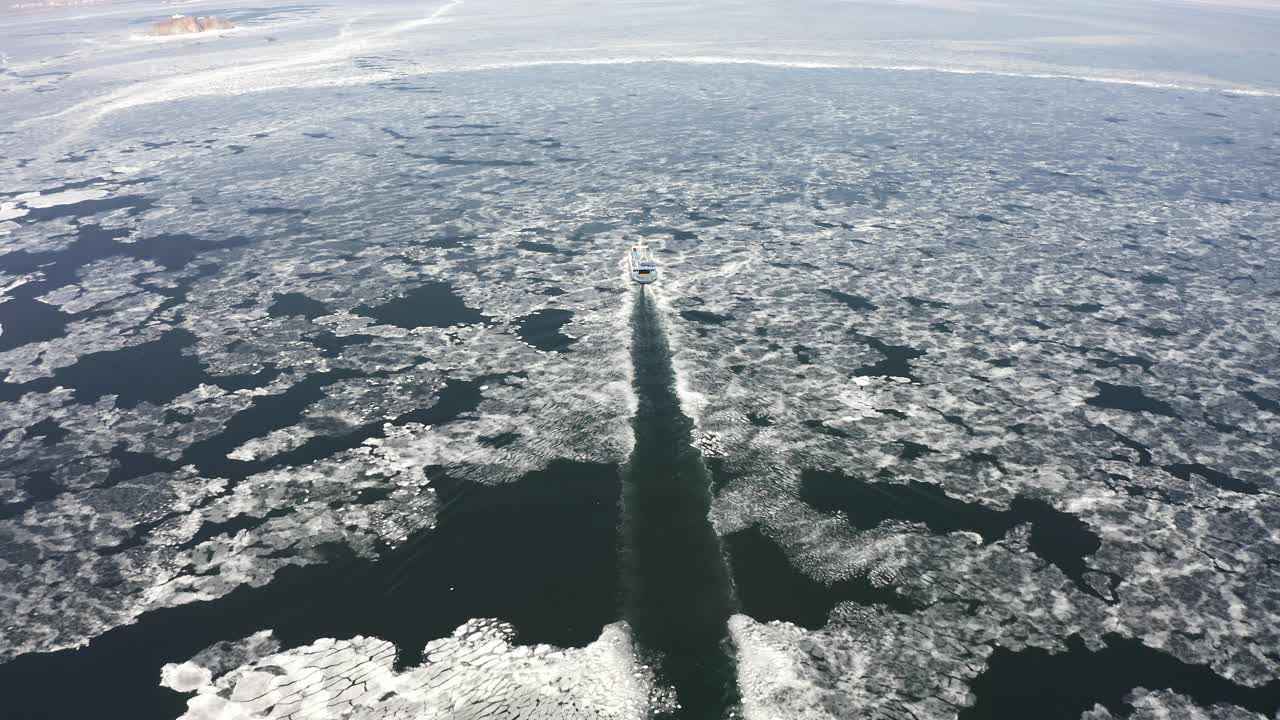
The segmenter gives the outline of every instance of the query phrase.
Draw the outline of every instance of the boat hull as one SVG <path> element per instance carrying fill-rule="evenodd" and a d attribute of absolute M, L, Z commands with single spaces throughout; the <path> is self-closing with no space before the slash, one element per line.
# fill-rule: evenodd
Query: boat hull
<path fill-rule="evenodd" d="M 642 243 L 632 247 L 625 259 L 628 272 L 633 282 L 643 285 L 654 283 L 658 278 L 658 268 L 650 250 Z"/>

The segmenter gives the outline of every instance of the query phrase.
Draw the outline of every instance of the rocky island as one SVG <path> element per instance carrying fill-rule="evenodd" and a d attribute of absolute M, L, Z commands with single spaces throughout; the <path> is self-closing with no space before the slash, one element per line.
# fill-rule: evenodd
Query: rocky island
<path fill-rule="evenodd" d="M 233 29 L 235 26 L 224 18 L 211 16 L 207 17 L 200 17 L 176 15 L 171 18 L 154 24 L 147 33 L 153 36 L 165 36 L 196 33 L 214 30 L 222 30 Z"/>

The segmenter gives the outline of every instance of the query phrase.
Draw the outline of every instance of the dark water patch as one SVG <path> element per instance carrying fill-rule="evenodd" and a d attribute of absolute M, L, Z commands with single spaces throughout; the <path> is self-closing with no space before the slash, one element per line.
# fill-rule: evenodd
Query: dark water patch
<path fill-rule="evenodd" d="M 896 443 L 901 446 L 900 457 L 905 460 L 914 460 L 936 452 L 936 451 L 926 445 L 921 444 L 905 440 L 900 440 Z"/>
<path fill-rule="evenodd" d="M 54 445 L 66 438 L 71 432 L 61 427 L 54 419 L 47 418 L 25 428 L 26 435 L 32 437 L 38 437 L 42 438 L 42 444 L 46 446 Z"/>
<path fill-rule="evenodd" d="M 549 296 L 558 296 L 566 294 L 566 291 L 558 287 L 551 286 L 549 287 L 543 287 L 540 291 L 541 294 Z"/>
<path fill-rule="evenodd" d="M 680 317 L 686 320 L 703 324 L 720 325 L 734 319 L 731 315 L 723 315 L 707 311 L 695 310 L 686 310 L 679 313 Z"/>
<path fill-rule="evenodd" d="M 571 255 L 575 253 L 557 248 L 554 244 L 526 240 L 522 240 L 517 243 L 515 247 L 533 252 L 552 254 L 562 254 Z"/>
<path fill-rule="evenodd" d="M 717 456 L 704 456 L 703 461 L 711 480 L 711 484 L 710 488 L 713 494 L 717 493 L 731 481 L 734 479 L 734 475 L 726 467 L 725 458 Z"/>
<path fill-rule="evenodd" d="M 666 717 L 704 720 L 723 717 L 738 704 L 733 651 L 729 648 L 727 621 L 736 608 L 721 545 L 709 521 L 712 477 L 693 441 L 694 425 L 681 409 L 671 366 L 671 355 L 656 308 L 649 295 L 640 292 L 632 314 L 632 355 L 638 408 L 634 419 L 635 443 L 632 457 L 624 470 L 623 501 L 623 580 L 625 616 L 634 628 L 638 647 L 659 657 L 655 665 L 661 682 L 675 687 L 681 707 Z"/>
<path fill-rule="evenodd" d="M 116 407 L 129 409 L 143 402 L 162 405 L 191 390 L 210 379 L 198 359 L 184 350 L 194 344 L 195 337 L 184 329 L 174 329 L 154 341 L 115 350 L 84 354 L 72 365 L 57 369 L 54 374 L 54 383 L 73 389 L 78 402 L 91 402 L 107 395 L 116 395 Z"/>
<path fill-rule="evenodd" d="M 0 520 L 8 520 L 20 517 L 39 502 L 46 502 L 53 499 L 65 489 L 53 479 L 53 470 L 46 469 L 22 473 L 20 487 L 25 499 L 17 501 L 10 501 L 0 500 Z M 0 466 L 9 474 L 15 474 L 11 467 Z M 11 495 L 8 491 L 3 495 Z"/>
<path fill-rule="evenodd" d="M 798 269 L 817 272 L 821 270 L 820 266 L 805 262 L 767 262 L 766 265 L 783 269 Z"/>
<path fill-rule="evenodd" d="M 1089 314 L 1096 313 L 1103 309 L 1102 305 L 1095 303 L 1083 303 L 1079 304 L 1071 304 L 1063 306 L 1068 310 L 1073 312 Z"/>
<path fill-rule="evenodd" d="M 17 401 L 27 393 L 36 392 L 47 392 L 55 386 L 49 379 L 44 378 L 23 383 L 8 382 L 9 370 L 4 368 L 0 373 L 0 402 L 6 403 Z"/>
<path fill-rule="evenodd" d="M 265 436 L 274 431 L 297 423 L 306 409 L 323 398 L 328 386 L 340 380 L 358 376 L 353 370 L 338 370 L 311 375 L 281 393 L 255 397 L 251 405 L 233 416 L 220 433 L 190 445 L 177 460 L 171 461 L 125 451 L 121 445 L 112 450 L 112 457 L 116 462 L 108 478 L 108 484 L 113 485 L 155 472 L 172 472 L 183 466 L 193 465 L 202 476 L 226 478 L 235 481 L 275 466 L 273 459 L 247 461 L 233 459 L 226 456 L 251 439 Z"/>
<path fill-rule="evenodd" d="M 1152 466 L 1152 455 L 1149 448 L 1143 444 L 1110 428 L 1106 428 L 1111 431 L 1119 442 L 1126 447 L 1134 451 L 1137 455 L 1137 459 L 1136 464 L 1140 467 Z M 1131 459 L 1121 456 L 1111 456 L 1110 460 L 1118 460 L 1127 462 Z"/>
<path fill-rule="evenodd" d="M 302 132 L 302 135 L 314 139 L 334 139 L 333 136 L 326 132 Z"/>
<path fill-rule="evenodd" d="M 1255 688 L 1239 685 L 1220 676 L 1207 666 L 1185 663 L 1164 652 L 1146 646 L 1139 640 L 1108 634 L 1103 637 L 1106 647 L 1092 652 L 1077 634 L 1067 638 L 1067 651 L 1054 653 L 1035 647 L 1016 652 L 998 646 L 988 660 L 987 669 L 970 683 L 976 702 L 959 713 L 960 720 L 1003 720 L 1015 718 L 1038 718 L 1046 720 L 1075 720 L 1098 704 L 1121 717 L 1136 711 L 1126 697 L 1136 688 L 1172 691 L 1190 697 L 1197 705 L 1208 706 L 1226 702 L 1269 717 L 1280 711 L 1280 679 Z"/>
<path fill-rule="evenodd" d="M 832 290 L 823 290 L 824 293 L 851 309 L 855 311 L 874 311 L 879 307 L 867 299 L 863 297 Z"/>
<path fill-rule="evenodd" d="M 1182 480 L 1190 482 L 1193 476 L 1197 476 L 1215 487 L 1233 492 L 1253 495 L 1259 493 L 1260 489 L 1252 483 L 1228 475 L 1198 463 L 1179 463 L 1163 466 L 1166 471 Z"/>
<path fill-rule="evenodd" d="M 1113 368 L 1127 366 L 1137 366 L 1143 368 L 1144 371 L 1149 371 L 1154 364 L 1154 361 L 1143 357 L 1130 355 L 1122 355 L 1103 350 L 1097 351 L 1109 355 L 1107 359 L 1092 358 L 1090 362 L 1100 368 Z"/>
<path fill-rule="evenodd" d="M 123 246 L 124 254 L 143 260 L 150 260 L 170 270 L 182 268 L 189 264 L 202 253 L 213 250 L 239 247 L 248 243 L 248 239 L 243 237 L 235 237 L 220 241 L 210 241 L 183 234 L 162 234 L 141 239 Z"/>
<path fill-rule="evenodd" d="M 753 411 L 749 411 L 745 414 L 747 419 L 753 426 L 760 427 L 769 427 L 774 425 L 774 422 L 769 418 L 767 414 L 759 413 Z"/>
<path fill-rule="evenodd" d="M 663 226 L 645 226 L 637 229 L 638 234 L 647 237 L 658 235 L 670 235 L 674 241 L 686 241 L 695 240 L 699 237 L 696 232 Z"/>
<path fill-rule="evenodd" d="M 524 342 L 540 350 L 565 352 L 577 340 L 562 334 L 561 329 L 572 320 L 574 312 L 562 309 L 542 309 L 522 318 L 517 322 L 516 333 Z"/>
<path fill-rule="evenodd" d="M 915 481 L 904 484 L 868 481 L 831 472 L 810 470 L 803 473 L 800 494 L 802 500 L 821 512 L 842 512 L 853 527 L 862 530 L 873 529 L 888 519 L 923 524 L 932 532 L 942 534 L 959 531 L 975 532 L 982 536 L 986 544 L 1000 539 L 1016 524 L 1004 511 L 950 497 L 936 485 Z"/>
<path fill-rule="evenodd" d="M 597 235 L 610 231 L 616 228 L 617 224 L 596 221 L 592 221 L 583 224 L 576 228 L 570 235 L 570 239 L 576 243 L 582 242 Z"/>
<path fill-rule="evenodd" d="M 1095 380 L 1095 386 L 1098 394 L 1085 400 L 1090 406 L 1134 412 L 1145 412 L 1173 417 L 1180 417 L 1172 406 L 1166 402 L 1146 396 L 1140 387 L 1117 385 Z"/>
<path fill-rule="evenodd" d="M 1140 486 L 1127 483 L 1130 478 L 1112 473 L 1108 473 L 1109 477 L 1121 486 L 1129 496 L 1153 498 L 1171 504 L 1184 504 L 1193 498 L 1189 494 L 1178 490 L 1155 487 Z"/>
<path fill-rule="evenodd" d="M 400 297 L 376 306 L 363 305 L 353 309 L 354 313 L 373 318 L 378 324 L 389 325 L 410 329 L 418 327 L 445 327 L 489 322 L 489 318 L 477 310 L 469 307 L 454 293 L 451 285 L 445 282 L 433 281 L 419 286 Z"/>
<path fill-rule="evenodd" d="M 616 620 L 617 467 L 557 461 L 544 470 L 500 486 L 486 486 L 437 474 L 433 479 L 441 506 L 435 529 L 418 533 L 407 543 L 372 560 L 354 557 L 344 546 L 326 546 L 327 562 L 304 567 L 284 567 L 265 588 L 240 587 L 222 598 L 147 612 L 135 624 L 110 630 L 81 649 L 22 656 L 0 666 L 0 691 L 8 712 L 25 720 L 51 720 L 108 715 L 135 720 L 174 718 L 184 713 L 187 697 L 158 686 L 158 671 L 167 662 L 181 662 L 213 643 L 271 628 L 285 647 L 295 647 L 325 637 L 344 639 L 359 635 L 379 637 L 396 643 L 399 665 L 418 665 L 424 643 L 447 635 L 471 617 L 497 617 L 517 627 L 517 643 L 581 647 L 597 638 L 603 625 Z M 66 692 L 65 678 L 76 678 L 77 692 Z"/>
<path fill-rule="evenodd" d="M 1136 328 L 1138 331 L 1150 336 L 1158 338 L 1173 337 L 1180 334 L 1176 331 L 1156 326 L 1137 326 Z"/>
<path fill-rule="evenodd" d="M 863 605 L 885 605 L 903 614 L 916 610 L 916 605 L 889 587 L 878 587 L 862 576 L 826 584 L 816 581 L 794 567 L 782 549 L 754 526 L 726 537 L 735 590 L 744 613 L 761 622 L 786 621 L 814 631 L 823 628 L 832 609 L 841 602 L 853 602 Z"/>
<path fill-rule="evenodd" d="M 122 210 L 126 210 L 129 217 L 133 217 L 154 207 L 155 201 L 143 195 L 123 195 L 119 196 L 89 200 L 52 206 L 44 208 L 30 208 L 27 214 L 16 220 L 23 225 L 67 217 L 84 218 L 100 213 Z"/>
<path fill-rule="evenodd" d="M 726 218 L 706 215 L 696 210 L 685 213 L 686 218 L 697 223 L 703 227 L 710 227 L 725 224 L 730 221 Z M 722 205 L 721 203 L 713 203 L 714 208 Z"/>
<path fill-rule="evenodd" d="M 1280 414 L 1280 401 L 1273 400 L 1255 392 L 1251 391 L 1245 391 L 1240 394 L 1247 399 L 1261 410 Z"/>
<path fill-rule="evenodd" d="M 301 316 L 309 320 L 330 314 L 330 310 L 325 304 L 302 293 L 273 294 L 273 302 L 268 309 L 268 314 L 273 317 Z"/>
<path fill-rule="evenodd" d="M 462 158 L 451 155 L 422 155 L 406 152 L 407 156 L 415 159 L 430 160 L 438 164 L 454 166 L 493 167 L 526 167 L 535 165 L 534 161 L 524 160 Z"/>
<path fill-rule="evenodd" d="M 310 438 L 298 447 L 257 463 L 257 467 L 264 469 L 286 465 L 298 466 L 307 464 L 362 446 L 367 440 L 385 437 L 387 425 L 402 426 L 411 423 L 430 425 L 444 424 L 460 418 L 464 414 L 476 411 L 483 397 L 481 387 L 486 384 L 503 380 L 507 375 L 491 375 L 472 380 L 450 380 L 437 393 L 435 402 L 429 406 L 409 411 L 389 420 L 379 419 L 354 428 L 347 426 L 323 428 L 332 432 Z M 256 471 L 252 463 L 239 472 Z"/>
<path fill-rule="evenodd" d="M 16 274 L 40 271 L 44 280 L 25 285 L 15 291 L 15 297 L 32 297 L 78 281 L 77 271 L 88 264 L 111 257 L 122 256 L 155 262 L 169 270 L 179 269 L 190 263 L 201 253 L 218 249 L 239 247 L 249 241 L 244 237 L 234 237 L 221 241 L 204 240 L 187 235 L 158 235 L 127 243 L 115 242 L 128 236 L 128 229 L 106 229 L 94 224 L 82 224 L 77 229 L 75 239 L 59 250 L 39 251 L 19 251 L 0 256 L 0 270 Z"/>
<path fill-rule="evenodd" d="M 479 442 L 487 447 L 498 448 L 506 447 L 519 439 L 520 434 L 513 432 L 505 432 L 497 435 L 489 436 L 479 436 Z"/>
<path fill-rule="evenodd" d="M 103 183 L 107 180 L 102 176 L 97 176 L 82 180 L 65 182 L 56 186 L 43 188 L 31 187 L 11 192 L 0 192 L 0 197 L 12 197 L 29 192 L 37 192 L 46 196 L 58 194 L 65 191 L 82 189 Z M 130 184 L 138 184 L 140 179 L 136 179 Z"/>
<path fill-rule="evenodd" d="M 281 464 L 275 457 L 258 460 L 234 460 L 226 455 L 253 438 L 265 437 L 272 432 L 300 422 L 304 411 L 324 398 L 330 384 L 358 376 L 353 370 L 330 370 L 330 372 L 312 374 L 282 392 L 253 398 L 252 404 L 232 417 L 220 433 L 192 444 L 177 460 L 169 461 L 125 451 L 121 445 L 110 452 L 116 464 L 110 472 L 108 484 L 116 484 L 161 471 L 173 471 L 192 464 L 203 477 L 239 480 Z M 311 460 L 320 459 L 325 438 L 313 438 L 306 444 L 312 446 Z M 353 446 L 348 443 L 334 443 L 333 453 Z"/>
<path fill-rule="evenodd" d="M 803 426 L 823 434 L 844 439 L 851 439 L 853 436 L 840 428 L 831 426 L 819 420 L 813 419 L 802 421 Z"/>
<path fill-rule="evenodd" d="M 24 514 L 32 507 L 34 503 L 29 501 L 12 502 L 0 501 L 0 521 L 6 521 L 21 517 Z"/>
<path fill-rule="evenodd" d="M 49 340 L 65 336 L 66 327 L 73 317 L 56 308 L 32 297 L 43 288 L 43 283 L 28 283 L 10 292 L 12 298 L 0 304 L 0 351 L 5 351 L 31 343 Z"/>
<path fill-rule="evenodd" d="M 120 443 L 113 447 L 108 456 L 112 462 L 112 466 L 105 480 L 98 487 L 102 488 L 115 486 L 122 482 L 139 478 L 156 473 L 166 472 L 176 470 L 179 464 L 148 454 L 130 451 L 124 444 Z"/>
<path fill-rule="evenodd" d="M 233 155 L 238 155 L 242 154 L 249 149 L 249 146 L 243 145 L 230 144 L 226 146 L 226 149 L 230 150 Z"/>
<path fill-rule="evenodd" d="M 1119 602 L 1115 592 L 1122 579 L 1115 574 L 1091 569 L 1084 560 L 1101 548 L 1101 539 L 1090 530 L 1087 524 L 1076 516 L 1058 510 L 1044 501 L 1017 497 L 1010 505 L 1009 515 L 1019 523 L 1030 522 L 1032 526 L 1028 548 L 1035 554 L 1056 567 L 1075 583 L 1079 589 L 1109 604 Z M 1104 590 L 1097 587 L 1095 581 L 1100 576 L 1105 578 L 1108 587 Z"/>
<path fill-rule="evenodd" d="M 797 344 L 792 347 L 792 351 L 798 363 L 805 365 L 811 364 L 817 356 L 816 350 L 807 346 Z"/>
<path fill-rule="evenodd" d="M 22 488 L 30 499 L 26 506 L 39 502 L 46 502 L 53 499 L 65 489 L 53 478 L 53 470 L 42 470 L 26 474 L 23 478 Z"/>
<path fill-rule="evenodd" d="M 387 127 L 382 127 L 381 131 L 395 139 L 403 141 L 416 139 L 417 136 L 414 136 L 402 134 L 391 128 Z"/>
<path fill-rule="evenodd" d="M 1145 273 L 1140 275 L 1136 279 L 1140 282 L 1146 284 L 1171 284 L 1172 281 L 1167 277 L 1163 275 L 1155 273 Z"/>
<path fill-rule="evenodd" d="M 203 476 L 239 479 L 266 469 L 272 464 L 268 461 L 244 461 L 231 459 L 226 455 L 250 440 L 268 435 L 272 432 L 298 423 L 307 409 L 324 398 L 331 384 L 358 376 L 356 372 L 349 370 L 334 370 L 310 375 L 281 393 L 257 396 L 249 406 L 232 417 L 219 434 L 190 445 L 175 466 L 194 465 Z"/>
<path fill-rule="evenodd" d="M 911 361 L 926 354 L 925 352 L 905 345 L 894 345 L 888 344 L 875 337 L 865 335 L 851 330 L 849 334 L 860 342 L 870 346 L 882 355 L 883 359 L 873 365 L 861 367 L 854 371 L 854 376 L 888 376 L 901 377 L 914 380 L 911 370 Z"/>
<path fill-rule="evenodd" d="M 1101 540 L 1084 522 L 1075 516 L 1058 510 L 1042 500 L 1020 497 L 1014 499 L 1006 511 L 950 497 L 940 487 L 916 481 L 905 483 L 874 482 L 833 472 L 806 470 L 801 478 L 800 499 L 821 512 L 842 512 L 852 526 L 860 530 L 872 529 L 889 520 L 922 524 L 932 532 L 940 534 L 962 531 L 978 533 L 986 544 L 1000 540 L 1013 528 L 1023 524 L 1031 524 L 1029 547 L 1031 552 L 1059 569 L 1083 591 L 1107 603 L 1116 603 L 1114 591 L 1121 578 L 1090 568 L 1084 561 L 1101 547 Z M 1108 579 L 1110 591 L 1105 593 L 1094 586 L 1097 575 Z"/>
<path fill-rule="evenodd" d="M 207 541 L 223 536 L 232 537 L 242 531 L 250 531 L 262 526 L 271 520 L 286 516 L 292 512 L 292 508 L 274 508 L 260 517 L 242 515 L 218 522 L 204 522 L 191 538 L 177 546 L 177 550 L 190 550 Z"/>
<path fill-rule="evenodd" d="M 371 505 L 388 499 L 393 493 L 395 489 L 392 485 L 385 487 L 361 488 L 349 503 L 357 505 Z M 342 503 L 339 507 L 346 504 Z"/>

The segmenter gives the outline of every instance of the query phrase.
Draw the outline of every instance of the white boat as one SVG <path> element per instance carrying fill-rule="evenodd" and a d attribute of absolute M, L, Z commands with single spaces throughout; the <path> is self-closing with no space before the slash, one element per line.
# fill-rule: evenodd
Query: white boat
<path fill-rule="evenodd" d="M 656 281 L 658 276 L 657 264 L 651 250 L 641 239 L 640 241 L 631 247 L 625 259 L 628 271 L 633 281 L 643 285 L 650 284 Z"/>

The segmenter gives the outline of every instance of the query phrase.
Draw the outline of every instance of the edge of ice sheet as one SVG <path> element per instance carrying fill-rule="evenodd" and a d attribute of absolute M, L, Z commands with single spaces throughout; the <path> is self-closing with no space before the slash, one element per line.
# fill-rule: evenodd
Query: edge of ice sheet
<path fill-rule="evenodd" d="M 196 659 L 164 666 L 161 684 L 180 692 L 195 692 L 181 720 L 210 720 L 228 717 L 284 718 L 302 714 L 310 718 L 382 717 L 387 718 L 499 717 L 640 720 L 648 716 L 654 681 L 651 670 L 639 663 L 634 654 L 629 627 L 623 622 L 605 626 L 599 638 L 582 649 L 562 649 L 547 645 L 523 646 L 513 645 L 514 631 L 510 625 L 491 619 L 476 619 L 463 624 L 451 636 L 427 643 L 421 666 L 395 670 L 396 646 L 382 639 L 358 636 L 348 640 L 322 639 L 309 645 L 268 655 L 216 677 Z"/>
<path fill-rule="evenodd" d="M 215 68 L 186 77 L 170 79 L 158 87 L 152 85 L 141 90 L 125 89 L 105 98 L 95 98 L 57 113 L 24 121 L 20 125 L 79 115 L 86 109 L 92 108 L 61 141 L 69 142 L 111 113 L 142 106 L 196 97 L 237 95 L 286 89 L 353 86 L 373 82 L 386 76 L 385 72 L 334 73 L 328 76 L 316 75 L 316 63 L 336 63 L 356 52 L 341 47 L 321 50 L 298 57 L 249 65 Z M 780 60 L 747 57 L 699 55 L 695 56 L 644 56 L 566 59 L 549 59 L 492 63 L 463 64 L 452 67 L 417 67 L 415 71 L 425 74 L 490 71 L 565 65 L 597 66 L 642 64 L 739 65 L 803 69 L 829 69 L 898 72 L 925 72 L 1030 79 L 1056 79 L 1189 92 L 1226 93 L 1255 97 L 1280 97 L 1280 92 L 1228 83 L 1220 85 L 1154 81 L 1114 76 L 1050 72 L 1025 72 L 991 69 L 949 67 L 938 65 L 908 65 L 826 61 Z M 260 73 L 254 82 L 245 80 L 251 70 Z M 303 81 L 293 71 L 306 72 L 311 78 Z"/>
<path fill-rule="evenodd" d="M 437 70 L 423 69 L 424 73 L 441 72 L 465 72 L 563 65 L 626 65 L 631 64 L 744 65 L 804 69 L 831 69 L 906 72 L 930 72 L 944 74 L 977 75 L 1032 79 L 1057 79 L 1194 92 L 1218 92 L 1260 97 L 1280 97 L 1280 92 L 1231 83 L 1224 83 L 1220 85 L 1154 81 L 1116 76 L 1052 72 L 1002 70 L 991 68 L 948 67 L 943 65 L 846 62 L 835 60 L 778 60 L 753 57 L 710 55 L 688 56 L 631 56 L 596 58 L 535 60 L 469 65 Z"/>

